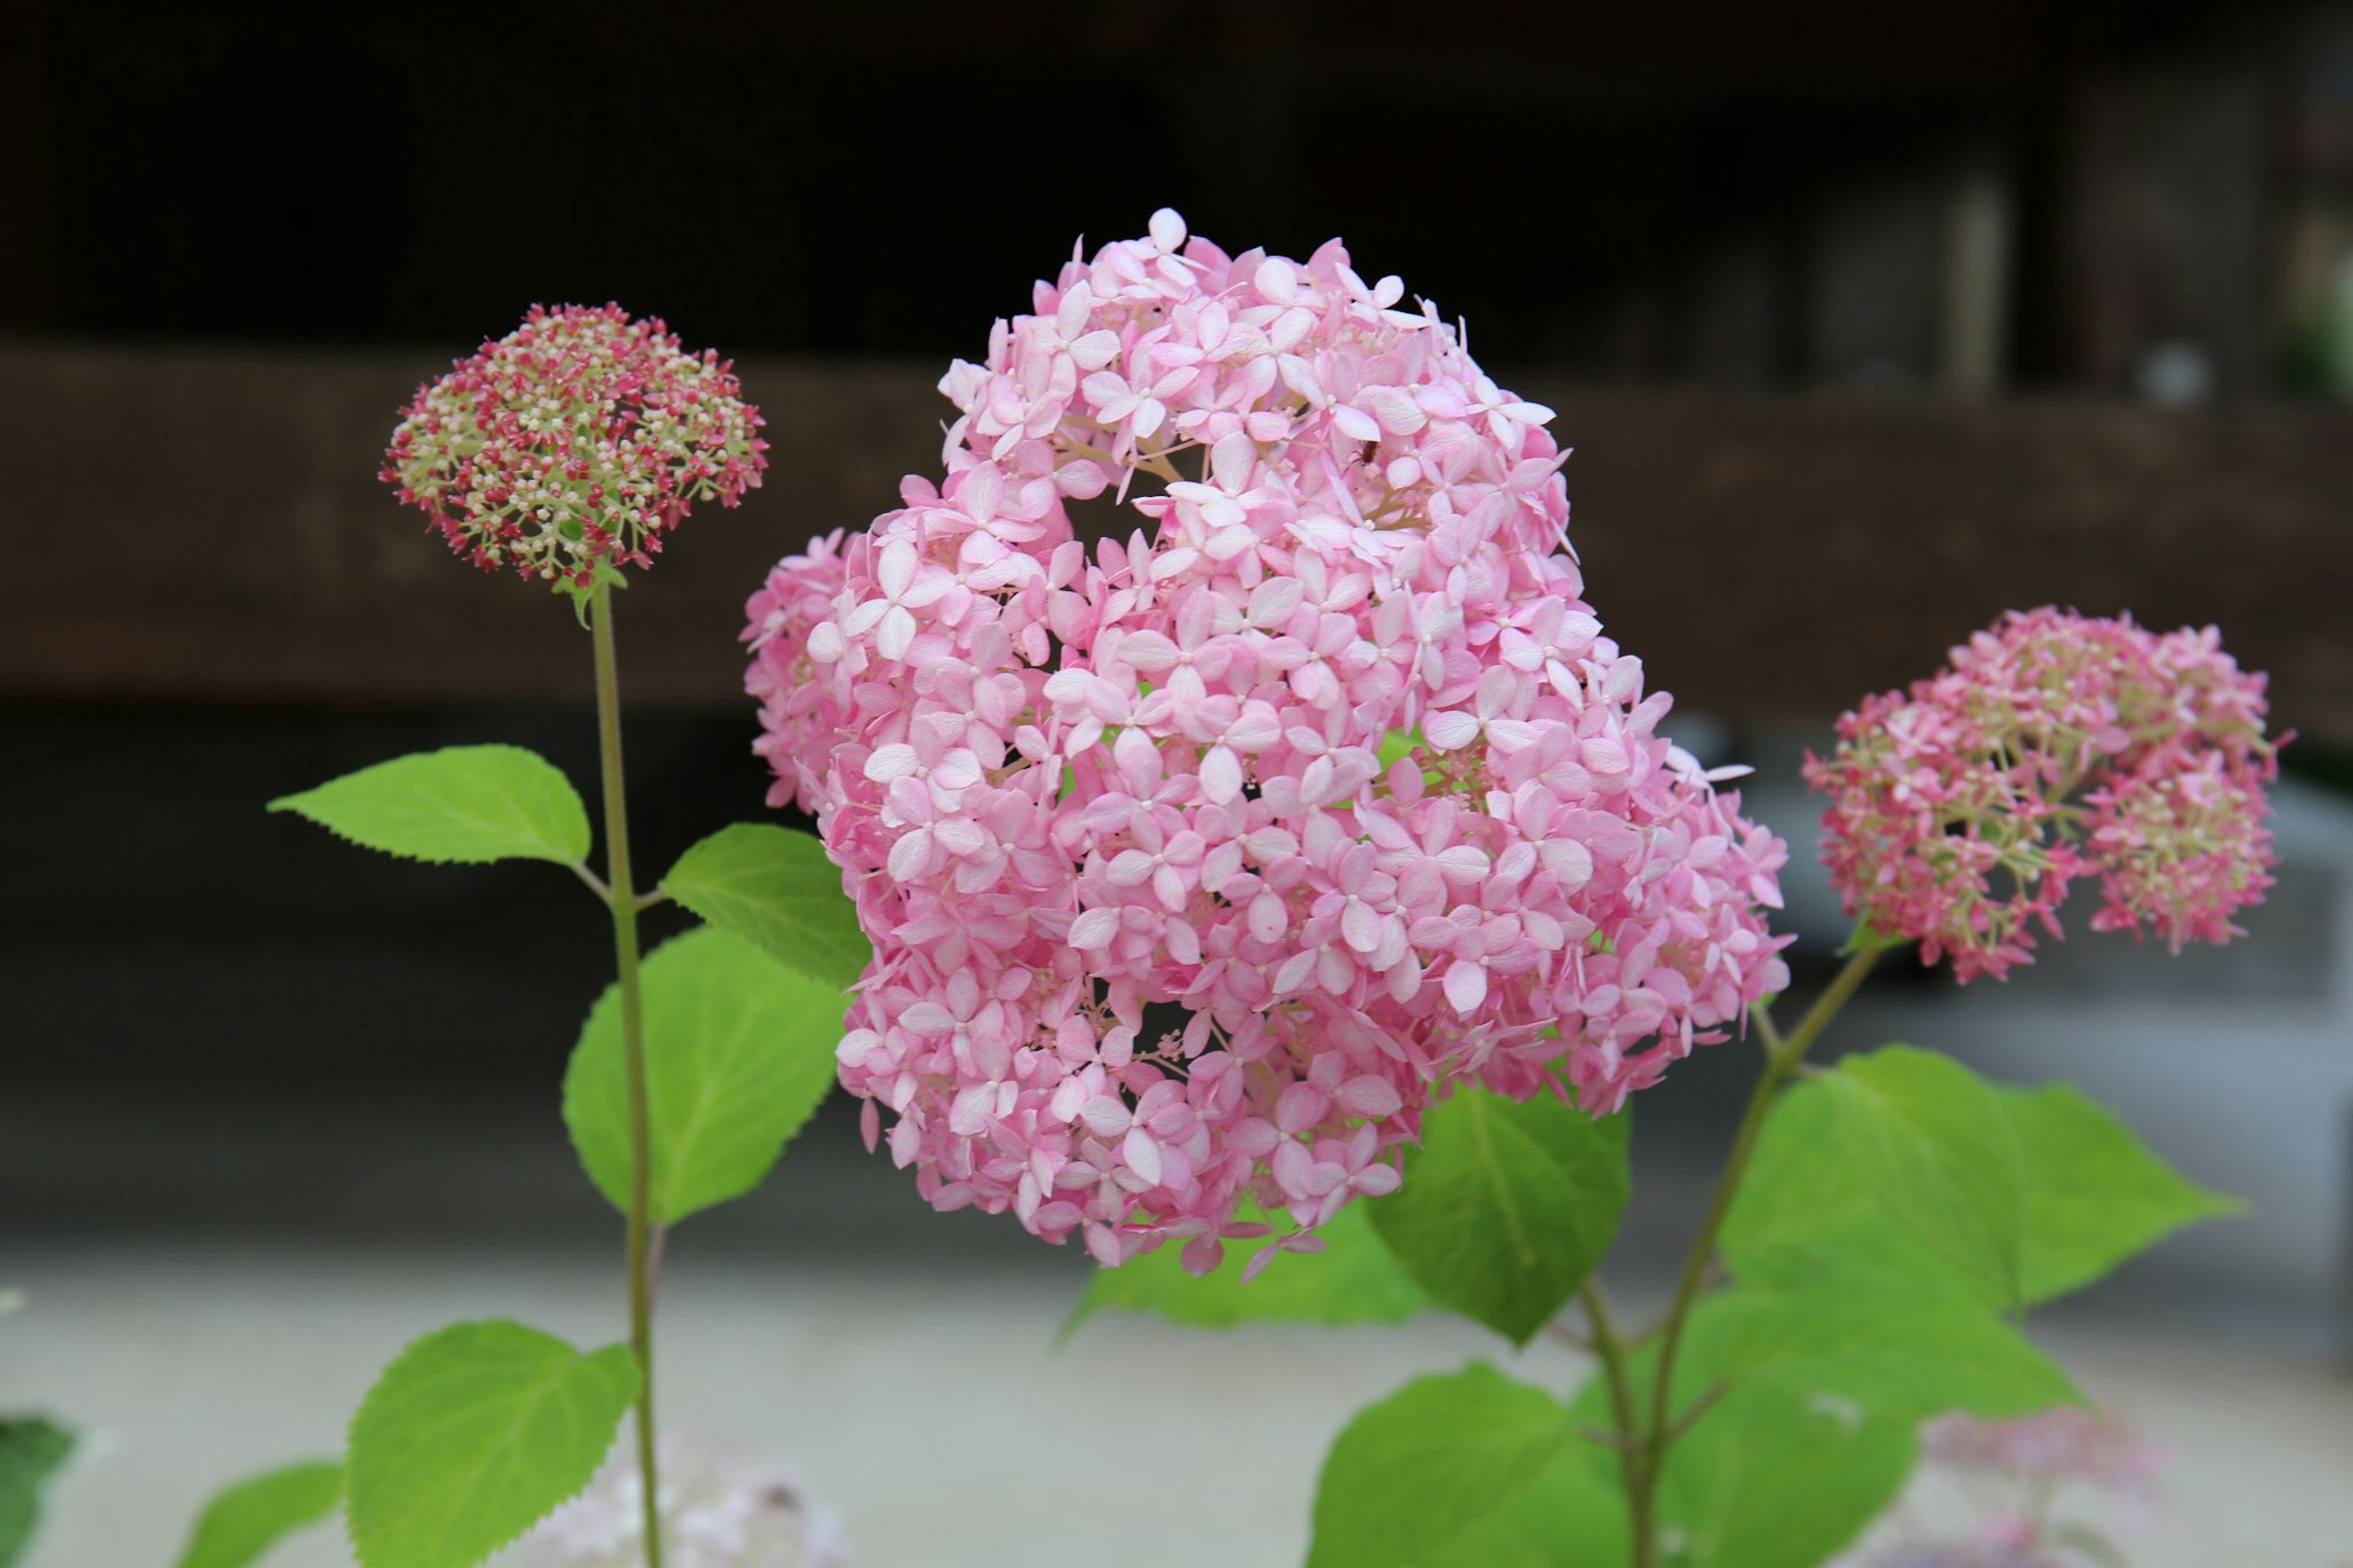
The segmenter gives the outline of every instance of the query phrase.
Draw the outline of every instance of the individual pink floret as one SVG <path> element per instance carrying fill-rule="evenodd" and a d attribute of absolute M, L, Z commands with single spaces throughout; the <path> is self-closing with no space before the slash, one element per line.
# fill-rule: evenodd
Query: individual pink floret
<path fill-rule="evenodd" d="M 1849 909 L 1880 936 L 1920 941 L 1925 963 L 1949 954 L 1961 982 L 2031 962 L 2037 927 L 2060 935 L 2055 913 L 2076 877 L 2097 874 L 2104 894 L 2094 930 L 2153 929 L 2177 950 L 2189 940 L 2221 942 L 2240 932 L 2232 916 L 2262 899 L 2274 864 L 2265 786 L 2275 778 L 2278 742 L 2264 737 L 2264 676 L 2240 671 L 2211 628 L 2158 635 L 2131 623 L 2046 609 L 2013 614 L 1953 652 L 1950 665 L 1905 693 L 1878 694 L 1841 720 L 1834 756 L 1807 760 L 1808 783 L 1828 796 L 1824 858 Z"/>
<path fill-rule="evenodd" d="M 1426 1107 L 1465 1080 L 1611 1111 L 1698 1043 L 1720 1038 L 1788 977 L 1767 924 L 1786 849 L 1657 731 L 1668 707 L 1584 602 L 1549 411 L 1495 387 L 1431 308 L 1401 309 L 1398 281 L 1365 282 L 1335 240 L 1304 261 L 1219 250 L 1164 210 L 1146 237 L 1075 257 L 1023 316 L 996 325 L 985 362 L 953 365 L 944 479 L 905 480 L 901 508 L 782 563 L 748 605 L 751 675 L 783 801 L 813 812 L 876 951 L 839 1051 L 842 1080 L 934 1205 L 1010 1212 L 1050 1241 L 1078 1236 L 1107 1265 L 1175 1238 L 1197 1270 L 1215 1267 L 1244 1195 L 1290 1220 L 1295 1251 L 1352 1196 L 1387 1192 Z"/>
<path fill-rule="evenodd" d="M 381 478 L 435 520 L 452 549 L 485 570 L 511 567 L 525 577 L 586 589 L 606 563 L 646 567 L 694 502 L 713 499 L 730 508 L 760 481 L 766 447 L 758 410 L 742 400 L 739 380 L 712 350 L 689 355 L 660 320 L 632 321 L 617 303 L 600 307 L 532 308 L 525 323 L 419 390 L 393 435 Z"/>

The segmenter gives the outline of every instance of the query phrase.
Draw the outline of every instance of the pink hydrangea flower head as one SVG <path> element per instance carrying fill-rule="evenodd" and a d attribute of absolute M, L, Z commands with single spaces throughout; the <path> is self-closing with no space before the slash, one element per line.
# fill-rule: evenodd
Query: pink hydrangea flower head
<path fill-rule="evenodd" d="M 941 385 L 955 408 L 940 479 L 907 479 L 898 509 L 781 563 L 747 607 L 752 668 L 779 801 L 814 812 L 876 951 L 839 1050 L 841 1078 L 934 1204 L 1010 1212 L 1050 1241 L 1079 1237 L 1107 1265 L 1174 1239 L 1193 1268 L 1214 1268 L 1245 1195 L 1290 1225 L 1293 1251 L 1354 1196 L 1391 1191 L 1425 1107 L 1463 1081 L 1609 1111 L 1788 978 L 1767 925 L 1786 850 L 1658 730 L 1669 705 L 1594 616 L 1565 536 L 1568 510 L 1550 412 L 1494 385 L 1432 308 L 1404 309 L 1398 280 L 1365 281 L 1336 240 L 1304 260 L 1219 250 L 1163 210 L 1145 236 L 1074 258 Z"/>
<path fill-rule="evenodd" d="M 1926 963 L 1949 954 L 1962 982 L 2030 962 L 2038 928 L 2060 935 L 2056 911 L 2075 879 L 2096 874 L 2104 894 L 2094 929 L 2154 931 L 2178 951 L 2189 940 L 2220 942 L 2239 932 L 2232 915 L 2263 898 L 2275 858 L 2266 821 L 2280 740 L 2265 737 L 2264 676 L 2240 671 L 2211 628 L 2158 635 L 2131 622 L 2047 609 L 2013 614 L 1958 648 L 1935 678 L 1870 698 L 1841 721 L 1834 755 L 1807 760 L 1808 783 L 1827 796 L 1824 858 L 1849 909 L 1880 936 L 1920 941 Z"/>
<path fill-rule="evenodd" d="M 560 586 L 588 587 L 606 565 L 646 567 L 694 502 L 712 499 L 730 508 L 760 481 L 766 447 L 757 409 L 744 402 L 733 368 L 712 350 L 691 355 L 659 319 L 633 320 L 616 303 L 601 307 L 533 308 L 525 322 L 419 390 L 395 431 L 381 477 L 435 520 L 452 549 L 488 571 L 503 567 Z"/>

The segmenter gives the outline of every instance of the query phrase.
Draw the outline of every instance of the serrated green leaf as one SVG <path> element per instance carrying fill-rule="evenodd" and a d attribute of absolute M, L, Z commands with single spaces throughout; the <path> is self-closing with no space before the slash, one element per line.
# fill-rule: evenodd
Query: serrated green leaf
<path fill-rule="evenodd" d="M 661 881 L 662 889 L 681 904 L 713 925 L 750 942 L 794 971 L 843 991 L 856 983 L 871 952 L 858 922 L 855 909 L 843 891 L 841 875 L 814 837 L 769 825 L 738 823 L 691 846 Z"/>
<path fill-rule="evenodd" d="M 362 1568 L 472 1568 L 586 1486 L 612 1445 L 618 1424 L 638 1394 L 639 1372 L 628 1347 L 615 1344 L 584 1355 L 560 1339 L 508 1321 L 455 1324 L 415 1342 L 384 1371 L 354 1416 L 348 1437 L 346 1510 L 352 1541 Z"/>
<path fill-rule="evenodd" d="M 654 1223 L 667 1225 L 750 1191 L 764 1178 L 836 1081 L 836 1057 L 846 1002 L 839 991 L 776 964 L 748 944 L 720 930 L 702 926 L 666 943 L 645 961 L 641 973 L 652 1160 L 651 1194 Z M 565 1078 L 562 1112 L 584 1167 L 601 1193 L 626 1213 L 631 1169 L 627 1081 L 617 985 L 608 987 L 592 1010 Z"/>
<path fill-rule="evenodd" d="M 1662 1537 L 1677 1543 L 1670 1561 L 1679 1568 L 1814 1568 L 1849 1543 L 1899 1493 L 1917 1457 L 1912 1425 L 1832 1397 L 1801 1395 L 1767 1383 L 1738 1388 L 1704 1415 L 1672 1448 L 1659 1489 L 1658 1510 Z"/>
<path fill-rule="evenodd" d="M 1281 1239 L 1228 1245 L 1228 1257 L 1213 1274 L 1197 1278 L 1183 1270 L 1180 1247 L 1173 1243 L 1113 1268 L 1097 1269 L 1062 1331 L 1066 1337 L 1098 1310 L 1150 1313 L 1195 1328 L 1225 1329 L 1245 1321 L 1345 1323 L 1402 1322 L 1430 1309 L 1421 1289 L 1400 1268 L 1372 1228 L 1366 1209 L 1383 1199 L 1353 1202 L 1316 1233 L 1327 1243 L 1324 1251 L 1282 1257 L 1247 1284 L 1240 1278 L 1255 1252 Z M 1236 1217 L 1255 1221 L 1264 1216 L 1245 1199 Z"/>
<path fill-rule="evenodd" d="M 330 1517 L 342 1500 L 343 1470 L 340 1461 L 323 1460 L 290 1464 L 238 1481 L 216 1493 L 199 1518 L 176 1568 L 242 1568 L 259 1560 L 285 1535 Z"/>
<path fill-rule="evenodd" d="M 1995 1096 L 2022 1151 L 2027 1183 L 2022 1279 L 2024 1300 L 2039 1302 L 2081 1288 L 2173 1231 L 2200 1219 L 2238 1212 L 2242 1205 L 2189 1183 L 2164 1163 L 2117 1117 L 2068 1085 L 2052 1085 L 2036 1090 L 1996 1085 Z"/>
<path fill-rule="evenodd" d="M 269 810 L 294 812 L 364 847 L 426 861 L 476 863 L 530 858 L 574 866 L 584 861 L 591 847 L 588 818 L 580 796 L 560 771 L 533 752 L 504 744 L 451 748 L 395 759 L 269 803 Z"/>
<path fill-rule="evenodd" d="M 1324 1462 L 1315 1499 L 1309 1568 L 1429 1568 L 1457 1549 L 1481 1523 L 1535 1487 L 1576 1440 L 1567 1410 L 1549 1395 L 1478 1362 L 1455 1373 L 1420 1378 L 1358 1414 L 1336 1438 Z"/>
<path fill-rule="evenodd" d="M 0 1568 L 15 1564 L 32 1537 L 40 1517 L 42 1497 L 47 1483 L 70 1455 L 77 1442 L 72 1431 L 42 1416 L 0 1417 Z"/>
<path fill-rule="evenodd" d="M 1834 1133 L 1853 1181 L 1872 1193 L 1881 1207 L 1965 1274 L 1989 1283 L 2006 1304 L 2020 1301 L 2025 1207 L 2024 1161 L 2016 1137 L 1989 1085 L 1947 1058 L 1905 1046 L 1890 1046 L 1870 1054 L 1847 1058 L 1818 1081 L 1831 1103 Z"/>
<path fill-rule="evenodd" d="M 1420 1146 L 1407 1154 L 1403 1186 L 1373 1206 L 1372 1223 L 1398 1262 L 1432 1299 L 1524 1344 L 1556 1315 L 1607 1250 L 1630 1194 L 1627 1116 L 1593 1119 L 1546 1094 L 1521 1103 L 1477 1088 L 1463 1088 L 1425 1115 Z"/>

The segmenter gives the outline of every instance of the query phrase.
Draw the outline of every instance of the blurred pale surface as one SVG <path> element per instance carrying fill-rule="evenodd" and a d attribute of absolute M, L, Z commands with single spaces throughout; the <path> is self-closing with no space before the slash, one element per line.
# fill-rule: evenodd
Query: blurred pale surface
<path fill-rule="evenodd" d="M 1451 1319 L 1390 1330 L 1188 1332 L 1135 1318 L 1099 1318 L 1058 1352 L 1051 1340 L 1080 1280 L 944 1266 L 934 1271 L 695 1263 L 690 1249 L 667 1279 L 660 1346 L 666 1419 L 677 1428 L 792 1462 L 846 1513 L 860 1568 L 1286 1568 L 1302 1561 L 1313 1481 L 1327 1442 L 1352 1410 L 1412 1375 L 1493 1352 L 1493 1341 Z M 294 1458 L 330 1454 L 373 1372 L 408 1338 L 456 1318 L 512 1315 L 588 1345 L 619 1336 L 620 1285 L 611 1267 L 575 1258 L 502 1262 L 480 1254 L 78 1247 L 16 1253 L 7 1269 L 31 1298 L 0 1337 L 0 1405 L 54 1408 L 93 1434 L 26 1568 L 146 1568 L 169 1563 L 199 1501 L 218 1482 Z M 2242 1321 L 2228 1335 L 2133 1317 L 2063 1316 L 2039 1331 L 2094 1396 L 2124 1408 L 2168 1455 L 2164 1495 L 2125 1531 L 2137 1568 L 2340 1568 L 2353 1559 L 2353 1381 L 2299 1334 L 2265 1343 Z M 332 1529 L 304 1536 L 269 1561 L 284 1568 L 340 1568 L 350 1561 Z M 1565 1390 L 1582 1372 L 1571 1352 L 1541 1343 L 1516 1363 L 1520 1375 Z"/>

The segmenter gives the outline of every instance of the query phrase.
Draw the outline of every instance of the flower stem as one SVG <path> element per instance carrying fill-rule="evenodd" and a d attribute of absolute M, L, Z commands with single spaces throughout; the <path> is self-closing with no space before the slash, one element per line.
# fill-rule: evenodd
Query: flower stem
<path fill-rule="evenodd" d="M 1616 1324 L 1598 1279 L 1588 1276 L 1580 1289 L 1580 1300 L 1590 1325 L 1591 1348 L 1599 1361 L 1610 1394 L 1613 1414 L 1621 1438 L 1620 1459 L 1632 1515 L 1631 1527 L 1636 1541 L 1647 1541 L 1651 1534 L 1650 1512 L 1654 1494 L 1643 1477 L 1650 1456 L 1641 1443 L 1628 1347 Z"/>
<path fill-rule="evenodd" d="M 650 1126 L 639 971 L 638 910 L 630 861 L 620 726 L 620 708 L 610 585 L 600 583 L 593 594 L 592 620 L 602 782 L 607 849 L 606 899 L 613 921 L 628 1104 L 631 1169 L 627 1237 L 631 1347 L 641 1374 L 636 1425 L 647 1568 L 662 1568 L 653 1391 L 651 1273 L 649 1267 L 650 1192 Z"/>
<path fill-rule="evenodd" d="M 1883 949 L 1874 946 L 1854 953 L 1789 1034 L 1767 1048 L 1766 1068 L 1754 1089 L 1702 1228 L 1686 1256 L 1672 1304 L 1664 1321 L 1660 1354 L 1651 1389 L 1646 1429 L 1640 1434 L 1641 1466 L 1629 1466 L 1630 1510 L 1634 1524 L 1634 1568 L 1654 1568 L 1659 1559 L 1652 1526 L 1656 1492 L 1669 1447 L 1682 1432 L 1672 1414 L 1672 1391 L 1676 1360 L 1689 1315 L 1702 1290 L 1717 1238 L 1755 1153 L 1767 1117 L 1778 1091 L 1798 1070 L 1807 1051 L 1861 985 Z"/>

